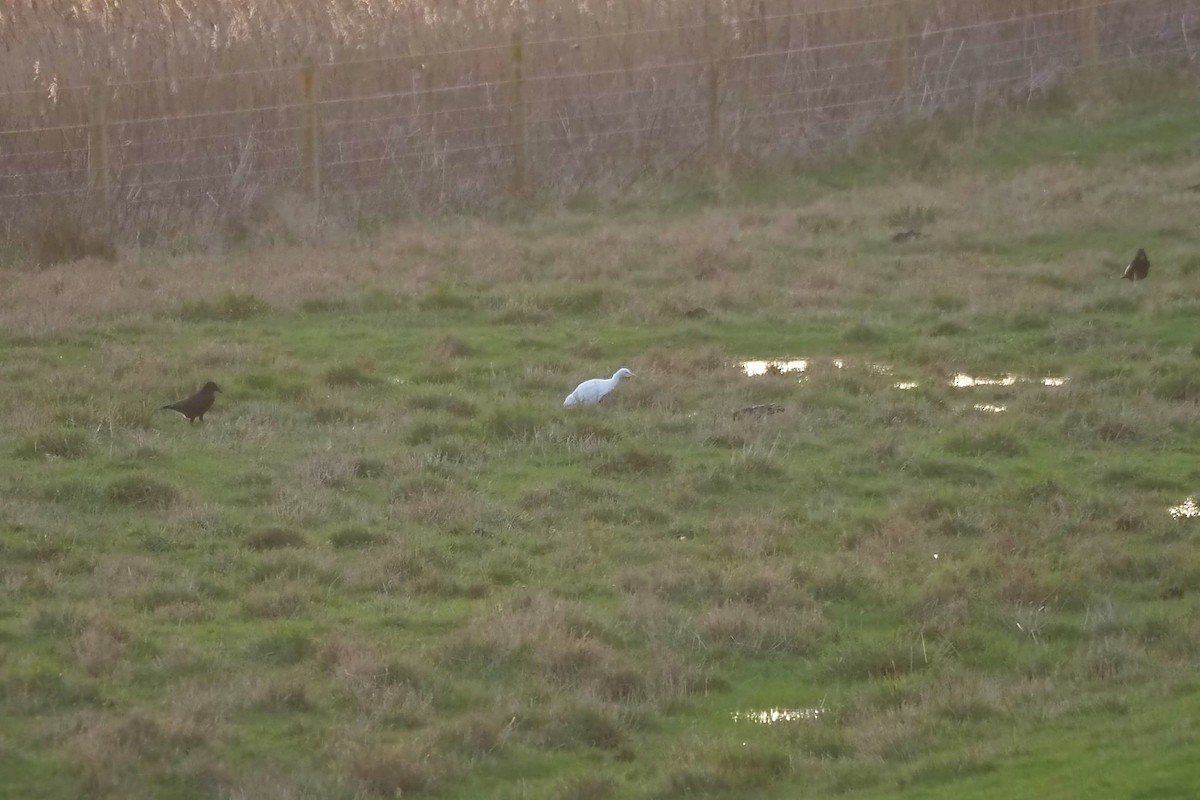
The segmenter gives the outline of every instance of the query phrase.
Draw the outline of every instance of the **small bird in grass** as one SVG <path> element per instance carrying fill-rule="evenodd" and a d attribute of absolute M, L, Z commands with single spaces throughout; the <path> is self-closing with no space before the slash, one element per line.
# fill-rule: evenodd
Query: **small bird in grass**
<path fill-rule="evenodd" d="M 1150 267 L 1150 262 L 1144 249 L 1138 249 L 1134 258 L 1126 268 L 1121 278 L 1133 281 L 1145 279 L 1148 275 Z"/>
<path fill-rule="evenodd" d="M 612 377 L 607 379 L 600 378 L 583 381 L 563 402 L 564 408 L 578 405 L 594 405 L 598 403 L 614 389 L 623 377 L 633 377 L 633 373 L 626 368 L 619 368 Z"/>
<path fill-rule="evenodd" d="M 191 424 L 197 419 L 203 421 L 204 416 L 213 406 L 215 399 L 215 393 L 222 391 L 214 382 L 208 381 L 199 391 L 187 398 L 176 403 L 163 406 L 160 410 L 173 410 L 183 415 Z"/>

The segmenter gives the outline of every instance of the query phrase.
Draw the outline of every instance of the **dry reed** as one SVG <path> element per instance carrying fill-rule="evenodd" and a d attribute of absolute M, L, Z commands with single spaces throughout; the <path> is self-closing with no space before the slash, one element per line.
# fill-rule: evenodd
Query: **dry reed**
<path fill-rule="evenodd" d="M 707 5 L 679 0 L 653 4 L 329 2 L 198 0 L 168 4 L 141 0 L 85 4 L 57 0 L 11 4 L 0 13 L 0 207 L 9 240 L 43 223 L 50 211 L 144 236 L 171 235 L 203 221 L 221 222 L 234 233 L 274 220 L 280 196 L 300 197 L 299 227 L 307 227 L 318 208 L 345 213 L 472 206 L 499 202 L 526 184 L 557 194 L 610 190 L 708 158 L 735 164 L 761 164 L 817 154 L 881 119 L 1041 91 L 1077 68 L 1190 56 L 1188 20 L 1197 3 L 1168 0 L 1035 0 L 997 4 L 978 0 L 715 0 Z"/>

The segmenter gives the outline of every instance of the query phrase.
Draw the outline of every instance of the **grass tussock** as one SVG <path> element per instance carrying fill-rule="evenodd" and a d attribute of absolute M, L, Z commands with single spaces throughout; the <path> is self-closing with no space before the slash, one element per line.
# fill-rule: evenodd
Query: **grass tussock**
<path fill-rule="evenodd" d="M 198 302 L 186 304 L 179 310 L 179 316 L 185 320 L 198 321 L 212 320 L 241 321 L 266 313 L 270 307 L 254 293 L 230 289 Z"/>
<path fill-rule="evenodd" d="M 101 223 L 87 220 L 82 216 L 59 211 L 50 215 L 41 225 L 33 230 L 29 244 L 30 253 L 35 263 L 42 268 L 77 262 L 86 259 L 96 259 L 103 262 L 117 261 L 118 251 L 110 232 L 106 231 Z"/>
<path fill-rule="evenodd" d="M 93 440 L 84 431 L 73 429 L 66 429 L 42 433 L 26 439 L 15 452 L 18 456 L 26 458 L 52 458 L 73 460 L 85 457 L 92 450 Z"/>
<path fill-rule="evenodd" d="M 111 482 L 106 490 L 106 495 L 111 502 L 116 504 L 161 511 L 170 508 L 180 497 L 179 490 L 164 481 L 148 476 L 132 475 Z"/>

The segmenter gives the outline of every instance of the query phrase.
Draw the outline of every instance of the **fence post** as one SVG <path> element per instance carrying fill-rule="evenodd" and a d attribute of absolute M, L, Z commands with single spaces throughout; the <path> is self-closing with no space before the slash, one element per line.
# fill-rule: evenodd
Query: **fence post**
<path fill-rule="evenodd" d="M 899 96 L 906 92 L 909 82 L 909 60 L 910 12 L 907 1 L 902 0 L 894 5 L 892 11 L 892 44 L 889 62 L 889 70 L 891 74 L 893 92 Z"/>
<path fill-rule="evenodd" d="M 1086 76 L 1089 81 L 1096 78 L 1099 61 L 1099 40 L 1097 7 L 1093 0 L 1084 0 L 1079 9 L 1080 13 L 1080 45 L 1082 53 L 1082 60 Z"/>
<path fill-rule="evenodd" d="M 513 132 L 514 154 L 513 189 L 517 195 L 522 195 L 528 190 L 528 151 L 526 99 L 524 29 L 523 19 L 513 33 L 512 60 L 513 100 L 511 121 Z"/>
<path fill-rule="evenodd" d="M 93 99 L 92 122 L 89 130 L 88 145 L 88 157 L 92 192 L 95 203 L 94 207 L 106 234 L 110 234 L 113 220 L 111 175 L 109 159 L 109 126 L 108 121 L 111 90 L 107 80 L 97 81 L 93 88 Z"/>
<path fill-rule="evenodd" d="M 301 70 L 301 80 L 303 96 L 304 119 L 302 128 L 305 187 L 311 203 L 315 221 L 320 216 L 321 184 L 319 126 L 319 113 L 316 63 L 310 58 L 303 63 Z"/>
<path fill-rule="evenodd" d="M 1022 54 L 1025 59 L 1031 58 L 1031 46 L 1033 42 L 1032 36 L 1036 27 L 1032 15 L 1034 13 L 1033 0 L 1021 0 L 1020 8 L 1021 20 Z"/>
<path fill-rule="evenodd" d="M 711 168 L 719 168 L 722 162 L 723 148 L 721 137 L 720 112 L 720 59 L 721 55 L 720 30 L 720 21 L 714 8 L 714 0 L 706 0 L 704 6 L 704 37 L 706 66 L 705 77 L 705 90 L 707 105 L 707 120 L 706 131 L 707 157 Z"/>

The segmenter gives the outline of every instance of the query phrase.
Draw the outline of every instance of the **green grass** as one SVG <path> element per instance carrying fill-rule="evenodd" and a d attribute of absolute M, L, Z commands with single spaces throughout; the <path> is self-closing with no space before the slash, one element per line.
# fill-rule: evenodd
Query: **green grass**
<path fill-rule="evenodd" d="M 439 219 L 295 248 L 225 249 L 175 257 L 150 249 L 46 270 L 3 269 L 0 477 L 0 786 L 22 798 L 162 796 L 176 798 L 710 798 L 1189 797 L 1200 777 L 1197 523 L 1166 512 L 1200 489 L 1195 215 L 1197 91 L 1183 79 L 1137 97 L 1128 86 L 985 115 L 974 126 L 943 119 L 862 141 L 845 159 L 788 173 L 685 180 L 636 195 L 491 219 Z M 621 366 L 637 374 L 597 408 L 561 408 L 574 384 Z M 225 389 L 202 425 L 156 409 L 211 379 Z M 744 376 L 740 360 L 810 358 L 805 372 Z M 767 708 L 821 709 L 815 717 L 762 726 L 733 715 Z M 1153 260 L 1150 280 L 1134 286 L 1116 278 L 1139 245 Z M 893 244 L 895 226 L 920 226 L 925 237 Z M 759 418 L 734 411 L 770 402 L 784 411 Z M 956 373 L 999 382 L 955 389 Z"/>

